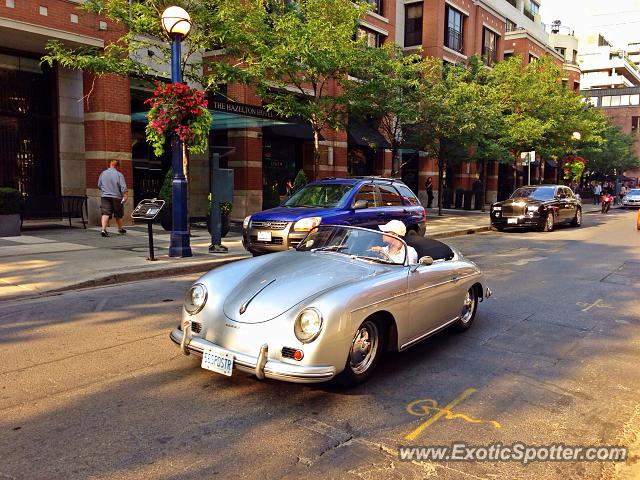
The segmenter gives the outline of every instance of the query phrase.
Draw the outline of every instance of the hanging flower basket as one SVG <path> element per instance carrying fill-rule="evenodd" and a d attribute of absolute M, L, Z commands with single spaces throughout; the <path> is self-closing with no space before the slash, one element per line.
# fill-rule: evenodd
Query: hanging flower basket
<path fill-rule="evenodd" d="M 573 180 L 577 181 L 581 178 L 582 174 L 585 169 L 586 160 L 581 157 L 576 156 L 574 157 L 570 157 L 565 161 L 563 166 L 564 170 L 564 178 L 567 180 Z"/>
<path fill-rule="evenodd" d="M 156 156 L 161 156 L 164 152 L 164 146 L 168 137 L 175 133 L 192 153 L 202 153 L 206 151 L 208 136 L 212 119 L 211 114 L 207 108 L 208 104 L 203 92 L 197 89 L 193 89 L 182 83 L 168 84 L 156 82 L 156 88 L 152 97 L 144 101 L 150 106 L 146 131 L 147 141 L 152 145 Z"/>

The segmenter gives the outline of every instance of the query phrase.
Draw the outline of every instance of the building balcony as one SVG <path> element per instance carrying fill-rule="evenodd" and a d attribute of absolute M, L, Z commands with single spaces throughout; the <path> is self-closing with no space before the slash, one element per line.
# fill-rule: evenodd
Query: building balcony
<path fill-rule="evenodd" d="M 506 0 L 508 3 L 517 8 L 517 4 L 516 0 Z"/>
<path fill-rule="evenodd" d="M 462 32 L 451 28 L 448 28 L 446 32 L 444 46 L 458 52 L 462 53 L 463 49 Z"/>
<path fill-rule="evenodd" d="M 534 13 L 529 10 L 525 8 L 523 12 L 531 21 L 535 21 L 535 17 Z"/>

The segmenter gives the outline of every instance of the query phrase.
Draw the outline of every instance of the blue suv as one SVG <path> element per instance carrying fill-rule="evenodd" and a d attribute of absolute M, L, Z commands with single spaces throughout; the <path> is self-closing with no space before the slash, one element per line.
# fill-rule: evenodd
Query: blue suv
<path fill-rule="evenodd" d="M 350 225 L 368 228 L 374 228 L 395 219 L 405 222 L 408 234 L 424 235 L 426 226 L 426 213 L 415 194 L 402 181 L 378 177 L 366 177 L 364 178 L 328 178 L 310 183 L 298 191 L 278 207 L 266 210 L 246 217 L 243 223 L 243 246 L 254 255 L 286 250 L 297 246 L 312 228 L 320 224 Z"/>

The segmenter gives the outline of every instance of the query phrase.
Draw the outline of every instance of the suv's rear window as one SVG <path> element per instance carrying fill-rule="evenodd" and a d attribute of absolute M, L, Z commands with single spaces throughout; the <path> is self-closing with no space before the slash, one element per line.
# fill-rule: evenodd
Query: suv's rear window
<path fill-rule="evenodd" d="M 320 207 L 327 208 L 340 206 L 345 202 L 354 185 L 342 184 L 317 184 L 315 185 L 308 185 L 297 192 L 282 205 L 289 207 Z"/>
<path fill-rule="evenodd" d="M 411 189 L 404 185 L 399 185 L 395 184 L 393 185 L 397 188 L 401 195 L 413 205 L 420 205 L 420 202 Z"/>

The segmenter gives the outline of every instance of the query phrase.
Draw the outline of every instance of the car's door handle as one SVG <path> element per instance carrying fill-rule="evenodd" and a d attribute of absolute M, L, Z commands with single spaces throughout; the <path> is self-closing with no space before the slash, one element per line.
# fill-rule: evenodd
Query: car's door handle
<path fill-rule="evenodd" d="M 385 215 L 385 213 L 378 213 L 377 216 L 380 217 L 384 217 Z"/>

